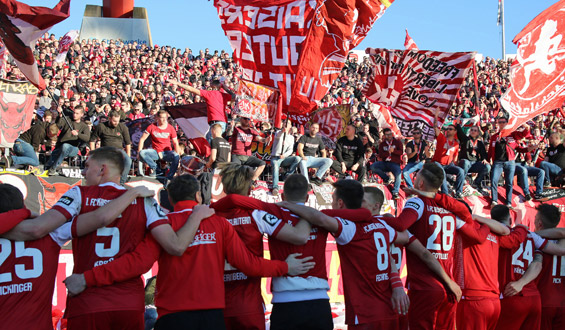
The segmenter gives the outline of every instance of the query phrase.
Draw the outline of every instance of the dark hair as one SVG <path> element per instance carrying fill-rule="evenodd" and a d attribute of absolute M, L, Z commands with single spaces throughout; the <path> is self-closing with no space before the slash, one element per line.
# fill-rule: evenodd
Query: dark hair
<path fill-rule="evenodd" d="M 216 79 L 214 79 L 213 81 L 212 79 L 211 85 L 219 87 L 220 85 L 221 87 L 221 83 L 220 80 Z"/>
<path fill-rule="evenodd" d="M 10 184 L 6 184 L 2 183 L 4 184 L 0 184 L 0 213 L 8 212 L 9 211 L 24 208 L 24 201 L 23 196 L 20 190 L 14 186 Z"/>
<path fill-rule="evenodd" d="M 537 208 L 537 214 L 539 215 L 544 228 L 555 228 L 559 224 L 561 216 L 561 212 L 560 212 L 558 207 L 550 204 L 540 204 Z"/>
<path fill-rule="evenodd" d="M 120 113 L 119 112 L 115 110 L 111 110 L 108 114 L 108 118 L 112 118 L 121 117 Z"/>
<path fill-rule="evenodd" d="M 374 204 L 378 204 L 382 206 L 384 203 L 384 198 L 385 200 L 384 193 L 379 188 L 370 186 L 366 186 L 365 188 L 364 186 L 364 193 L 367 194 L 371 195 L 373 200 Z"/>
<path fill-rule="evenodd" d="M 285 179 L 283 189 L 285 198 L 287 201 L 298 202 L 302 202 L 306 201 L 309 189 L 308 182 L 304 175 L 294 173 Z"/>
<path fill-rule="evenodd" d="M 389 128 L 384 128 L 382 132 L 384 133 L 382 134 L 385 134 L 389 132 L 391 132 L 393 131 Z"/>
<path fill-rule="evenodd" d="M 500 204 L 493 206 L 491 210 L 491 218 L 500 222 L 509 224 L 511 219 L 510 212 L 509 208 L 507 206 Z"/>
<path fill-rule="evenodd" d="M 115 147 L 106 146 L 90 151 L 89 154 L 89 158 L 96 161 L 101 163 L 106 162 L 110 163 L 116 167 L 119 171 L 119 173 L 122 173 L 125 165 L 124 157 L 121 150 Z"/>
<path fill-rule="evenodd" d="M 439 189 L 444 181 L 444 173 L 442 168 L 434 162 L 429 163 L 425 163 L 420 173 L 424 179 L 426 184 L 427 188 L 432 189 Z"/>
<path fill-rule="evenodd" d="M 335 188 L 335 193 L 337 198 L 343 200 L 344 203 L 347 209 L 357 209 L 361 207 L 363 199 L 364 193 L 362 184 L 355 180 L 345 179 L 341 179 L 336 182 L 332 184 Z"/>
<path fill-rule="evenodd" d="M 185 174 L 173 178 L 167 187 L 167 191 L 171 201 L 174 203 L 187 200 L 196 201 L 196 195 L 199 190 L 200 192 L 200 184 L 198 180 L 193 176 L 189 174 Z"/>

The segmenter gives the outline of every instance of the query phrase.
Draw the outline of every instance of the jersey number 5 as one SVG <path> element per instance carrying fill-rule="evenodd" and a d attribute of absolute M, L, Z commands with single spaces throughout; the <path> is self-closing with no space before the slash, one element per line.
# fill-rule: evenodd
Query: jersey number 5
<path fill-rule="evenodd" d="M 15 241 L 14 246 L 15 258 L 28 257 L 32 257 L 32 269 L 25 269 L 25 264 L 16 264 L 14 268 L 16 276 L 22 279 L 29 279 L 41 276 L 43 269 L 43 257 L 41 251 L 35 248 L 26 248 L 24 242 L 20 241 Z M 0 245 L 1 249 L 0 254 L 0 266 L 6 261 L 12 252 L 12 242 L 6 239 L 0 239 Z M 12 280 L 12 273 L 8 272 L 0 274 L 0 283 L 11 282 Z"/>
<path fill-rule="evenodd" d="M 119 228 L 115 227 L 102 227 L 97 230 L 97 236 L 111 236 L 110 246 L 108 247 L 105 246 L 105 243 L 95 243 L 95 252 L 98 257 L 104 257 L 106 258 L 113 257 L 119 252 L 120 244 L 120 235 Z"/>

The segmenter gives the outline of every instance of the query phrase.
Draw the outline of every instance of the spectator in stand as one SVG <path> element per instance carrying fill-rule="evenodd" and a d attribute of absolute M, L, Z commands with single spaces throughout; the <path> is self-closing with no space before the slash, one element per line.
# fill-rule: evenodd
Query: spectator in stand
<path fill-rule="evenodd" d="M 240 117 L 240 126 L 235 126 L 232 138 L 232 152 L 231 161 L 234 163 L 245 165 L 256 168 L 253 180 L 257 180 L 265 168 L 266 163 L 263 161 L 251 155 L 251 147 L 253 140 L 267 145 L 271 142 L 271 138 L 270 134 L 267 138 L 262 137 L 258 131 L 250 125 L 251 118 L 246 117 Z"/>
<path fill-rule="evenodd" d="M 50 158 L 45 167 L 48 171 L 48 175 L 52 176 L 57 174 L 56 170 L 63 161 L 65 157 L 73 157 L 78 156 L 80 143 L 87 143 L 90 138 L 90 131 L 88 125 L 81 120 L 84 115 L 84 110 L 81 106 L 77 106 L 73 111 L 73 115 L 72 120 L 66 120 L 61 113 L 57 121 L 57 126 L 59 127 L 60 131 L 55 149 L 52 153 Z"/>
<path fill-rule="evenodd" d="M 484 195 L 488 194 L 488 191 L 483 184 L 484 177 L 490 172 L 491 168 L 490 164 L 488 162 L 488 157 L 485 145 L 479 138 L 481 134 L 478 126 L 472 126 L 469 130 L 469 137 L 465 134 L 460 123 L 456 127 L 458 140 L 460 141 L 459 164 L 464 171 L 464 178 L 466 178 L 469 173 L 477 173 L 477 176 L 474 181 L 472 186 Z"/>
<path fill-rule="evenodd" d="M 25 132 L 21 133 L 19 137 L 16 140 L 13 147 L 14 156 L 5 156 L 0 159 L 0 166 L 5 167 L 9 167 L 12 165 L 25 165 L 28 170 L 39 165 L 39 161 L 36 152 L 39 152 L 41 146 L 47 138 L 48 129 L 52 119 L 52 112 L 46 111 L 42 120 L 38 119 L 32 127 Z"/>
<path fill-rule="evenodd" d="M 334 161 L 332 167 L 336 172 L 345 175 L 348 170 L 357 173 L 357 181 L 361 182 L 365 179 L 366 169 L 364 165 L 364 155 L 365 149 L 361 140 L 355 134 L 356 130 L 354 125 L 350 124 L 345 128 L 345 136 L 341 137 L 336 143 L 335 155 L 337 160 Z"/>
<path fill-rule="evenodd" d="M 143 106 L 141 102 L 136 102 L 133 107 L 133 109 L 128 115 L 127 113 L 127 118 L 133 121 L 138 119 L 145 118 L 145 114 L 143 112 Z"/>
<path fill-rule="evenodd" d="M 565 144 L 563 138 L 561 134 L 557 132 L 552 132 L 549 137 L 549 145 L 545 152 L 545 160 L 540 163 L 540 168 L 544 170 L 545 174 L 545 180 L 544 185 L 549 187 L 555 178 L 562 177 L 565 173 Z"/>
<path fill-rule="evenodd" d="M 449 125 L 446 129 L 445 136 L 440 130 L 437 124 L 438 122 L 438 111 L 435 112 L 434 125 L 435 133 L 437 141 L 435 153 L 432 160 L 440 165 L 444 172 L 444 179 L 441 189 L 441 193 L 448 194 L 447 176 L 445 174 L 452 174 L 456 175 L 455 188 L 455 193 L 454 197 L 459 199 L 462 198 L 461 191 L 462 193 L 465 178 L 463 169 L 455 165 L 459 151 L 459 143 L 456 137 L 456 129 L 455 125 Z"/>
<path fill-rule="evenodd" d="M 428 142 L 422 139 L 422 133 L 421 129 L 417 128 L 412 131 L 413 140 L 406 144 L 407 163 L 403 170 L 402 175 L 407 186 L 409 187 L 413 187 L 413 183 L 411 178 L 411 174 L 423 168 L 424 162 L 429 156 L 429 147 Z"/>
<path fill-rule="evenodd" d="M 533 141 L 528 141 L 526 146 L 519 145 L 516 149 L 517 152 L 515 172 L 518 180 L 517 181 L 518 185 L 522 188 L 526 202 L 532 200 L 529 187 L 530 186 L 529 179 L 530 176 L 535 177 L 535 199 L 539 200 L 539 199 L 543 198 L 543 188 L 545 176 L 544 170 L 533 166 L 532 159 L 532 154 L 537 148 L 537 142 Z"/>
<path fill-rule="evenodd" d="M 168 80 L 170 84 L 176 85 L 186 90 L 191 93 L 201 96 L 206 101 L 208 117 L 208 124 L 211 126 L 217 123 L 221 125 L 222 129 L 222 134 L 226 129 L 227 121 L 226 110 L 228 102 L 232 101 L 234 94 L 218 80 L 213 80 L 211 84 L 211 90 L 198 89 L 186 84 L 183 84 L 175 80 Z M 210 131 L 207 136 L 207 140 L 211 140 Z M 223 89 L 229 93 L 221 92 L 220 89 Z"/>
<path fill-rule="evenodd" d="M 294 151 L 294 137 L 290 134 L 290 130 L 293 126 L 290 120 L 285 121 L 283 129 L 276 133 L 272 147 L 271 159 L 273 180 L 272 190 L 272 194 L 276 196 L 278 195 L 279 172 L 279 168 L 283 167 L 287 168 L 285 177 L 294 173 L 301 160 L 300 156 L 293 156 Z"/>
<path fill-rule="evenodd" d="M 90 150 L 94 150 L 96 149 L 95 145 L 98 140 L 100 141 L 100 146 L 103 147 L 107 146 L 114 147 L 122 151 L 124 158 L 124 169 L 121 176 L 120 183 L 122 186 L 127 181 L 129 172 L 130 172 L 132 163 L 131 156 L 131 141 L 129 131 L 125 124 L 120 122 L 120 115 L 117 111 L 113 110 L 109 114 L 107 121 L 96 126 L 90 137 Z"/>
<path fill-rule="evenodd" d="M 492 199 L 491 206 L 496 205 L 498 200 L 498 183 L 503 171 L 504 171 L 506 192 L 506 206 L 512 209 L 512 199 L 513 183 L 515 171 L 515 152 L 517 145 L 516 141 L 521 139 L 525 135 L 521 132 L 514 131 L 510 136 L 502 137 L 500 133 L 508 123 L 508 120 L 504 117 L 499 117 L 497 121 L 498 131 L 490 138 L 488 154 L 489 159 L 492 163 L 491 182 L 491 193 Z"/>
<path fill-rule="evenodd" d="M 165 179 L 171 180 L 176 172 L 179 162 L 179 154 L 182 154 L 178 141 L 176 132 L 173 126 L 168 123 L 168 112 L 161 110 L 157 116 L 157 122 L 149 125 L 139 140 L 138 148 L 138 152 L 140 164 L 140 169 L 139 173 L 144 177 L 144 172 L 142 168 L 142 163 L 147 164 L 151 170 L 150 177 L 156 177 L 157 163 L 158 160 L 163 160 L 170 163 L 170 169 Z M 151 137 L 152 149 L 143 149 L 144 143 L 148 137 Z"/>
<path fill-rule="evenodd" d="M 298 141 L 297 150 L 297 154 L 301 159 L 299 167 L 303 175 L 309 180 L 308 168 L 317 168 L 317 171 L 312 179 L 313 183 L 318 185 L 322 183 L 322 179 L 325 174 L 332 164 L 332 160 L 330 158 L 326 158 L 326 152 L 325 145 L 321 137 L 316 134 L 319 132 L 319 123 L 312 123 L 309 128 L 309 133 L 301 136 Z"/>
<path fill-rule="evenodd" d="M 220 124 L 216 123 L 211 128 L 212 137 L 211 146 L 211 153 L 208 161 L 205 167 L 213 169 L 217 168 L 219 163 L 229 163 L 231 160 L 231 145 L 222 136 L 222 128 Z"/>
<path fill-rule="evenodd" d="M 378 160 L 371 166 L 371 170 L 382 178 L 385 185 L 392 183 L 387 173 L 390 172 L 394 175 L 395 181 L 392 193 L 394 199 L 399 198 L 399 190 L 401 182 L 401 167 L 402 162 L 401 158 L 404 153 L 404 147 L 401 141 L 395 138 L 391 129 L 389 128 L 383 129 L 384 139 L 379 145 Z"/>

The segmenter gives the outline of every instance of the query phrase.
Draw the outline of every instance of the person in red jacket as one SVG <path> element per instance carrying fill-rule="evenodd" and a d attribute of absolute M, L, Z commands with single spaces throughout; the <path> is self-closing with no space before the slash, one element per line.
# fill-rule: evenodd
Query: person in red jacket
<path fill-rule="evenodd" d="M 77 295 L 86 287 L 110 285 L 115 282 L 138 276 L 149 270 L 157 259 L 159 266 L 159 272 L 157 276 L 155 303 L 159 316 L 154 329 L 200 329 L 204 330 L 225 329 L 223 311 L 225 307 L 224 290 L 224 265 L 225 259 L 232 265 L 245 272 L 245 276 L 280 276 L 284 274 L 297 275 L 305 272 L 314 266 L 310 258 L 296 259 L 297 254 L 290 255 L 285 262 L 277 260 L 270 261 L 256 256 L 249 252 L 229 222 L 217 215 L 207 216 L 214 213 L 206 206 L 198 205 L 201 201 L 199 184 L 196 178 L 188 174 L 173 178 L 167 189 L 169 198 L 174 205 L 175 211 L 167 215 L 175 231 L 187 222 L 195 221 L 199 226 L 194 239 L 184 254 L 178 257 L 167 254 L 150 235 L 133 251 L 107 264 L 97 267 L 82 274 L 74 274 L 65 280 L 69 293 Z"/>
<path fill-rule="evenodd" d="M 401 157 L 404 152 L 404 148 L 402 142 L 394 137 L 392 130 L 389 128 L 384 128 L 383 133 L 385 138 L 379 146 L 378 159 L 380 159 L 371 165 L 371 170 L 382 178 L 384 184 L 390 184 L 390 179 L 387 172 L 390 172 L 394 175 L 395 179 L 394 187 L 392 191 L 393 198 L 396 199 L 399 197 L 399 192 L 401 180 L 401 174 L 402 172 L 400 167 L 402 163 Z"/>

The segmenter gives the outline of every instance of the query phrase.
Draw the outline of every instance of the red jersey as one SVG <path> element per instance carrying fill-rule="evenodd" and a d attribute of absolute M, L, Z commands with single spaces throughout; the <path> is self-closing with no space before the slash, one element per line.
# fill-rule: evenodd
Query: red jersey
<path fill-rule="evenodd" d="M 396 240 L 397 232 L 385 223 L 375 219 L 371 222 L 353 222 L 338 218 L 339 228 L 335 235 L 340 257 L 343 280 L 345 304 L 345 321 L 348 325 L 369 323 L 375 321 L 395 319 L 399 316 L 393 310 L 391 302 L 392 290 L 389 277 L 391 263 L 389 257 L 390 244 Z"/>
<path fill-rule="evenodd" d="M 537 286 L 542 298 L 542 307 L 565 307 L 565 256 L 552 255 L 544 253 L 543 256 L 543 263 L 542 270 L 538 278 Z M 556 243 L 559 241 L 553 241 Z"/>
<path fill-rule="evenodd" d="M 9 240 L 0 238 L 0 307 L 2 311 L 0 315 L 1 329 L 12 330 L 26 329 L 53 330 L 51 314 L 52 300 L 58 263 L 60 248 L 67 240 L 61 239 L 60 231 L 66 231 L 61 228 L 40 239 L 26 242 Z M 67 227 L 71 224 L 66 224 L 61 227 Z"/>
<path fill-rule="evenodd" d="M 133 250 L 145 237 L 146 229 L 150 230 L 156 226 L 168 223 L 167 218 L 154 198 L 137 198 L 114 222 L 91 233 L 77 238 L 76 225 L 77 217 L 68 228 L 67 238 L 72 238 L 74 268 L 72 273 L 82 273 L 95 267 L 111 262 L 116 258 Z M 144 298 L 143 283 L 140 278 L 134 278 L 107 287 L 97 288 L 89 288 L 79 295 L 72 297 L 68 296 L 66 314 L 68 318 L 89 313 L 122 310 L 144 310 Z M 84 213 L 90 212 L 122 195 L 127 189 L 111 182 L 96 186 L 78 186 L 72 188 L 60 198 L 53 208 L 70 219 Z"/>
<path fill-rule="evenodd" d="M 232 153 L 236 155 L 244 155 L 251 156 L 251 145 L 254 140 L 255 136 L 259 136 L 259 134 L 256 130 L 252 128 L 248 128 L 244 129 L 238 126 L 234 128 L 234 129 L 231 141 L 232 141 Z"/>
<path fill-rule="evenodd" d="M 519 280 L 523 275 L 533 261 L 535 253 L 540 253 L 547 244 L 547 240 L 534 233 L 528 233 L 527 237 L 519 246 L 512 249 L 507 249 L 501 248 L 499 256 L 499 286 L 501 294 L 501 300 L 503 298 L 502 294 L 507 284 Z M 518 296 L 531 296 L 540 295 L 536 285 L 536 281 L 532 281 L 525 286 Z"/>
<path fill-rule="evenodd" d="M 172 150 L 171 144 L 171 140 L 177 137 L 176 131 L 174 129 L 171 125 L 167 124 L 167 127 L 164 129 L 159 128 L 156 124 L 152 124 L 147 127 L 145 132 L 150 134 L 152 144 L 152 148 L 158 152 L 168 151 Z"/>
<path fill-rule="evenodd" d="M 454 161 L 459 152 L 459 143 L 455 138 L 452 142 L 448 141 L 444 134 L 440 133 L 437 138 L 436 150 L 432 159 L 432 160 L 441 164 L 442 165 L 448 165 Z"/>
<path fill-rule="evenodd" d="M 454 245 L 457 230 L 461 230 L 466 236 L 472 237 L 474 241 L 484 241 L 489 231 L 488 227 L 479 225 L 475 223 L 468 224 L 454 215 L 453 213 L 439 206 L 436 201 L 428 198 L 411 198 L 406 203 L 404 207 L 403 214 L 407 210 L 411 210 L 417 212 L 417 220 L 409 227 L 409 231 L 427 248 L 443 267 L 447 274 L 453 279 L 453 271 L 455 250 Z M 444 287 L 435 274 L 415 255 L 407 250 L 407 263 L 408 270 L 407 283 L 408 289 L 417 290 L 439 290 L 444 291 Z M 387 222 L 394 228 L 398 230 L 393 222 L 387 218 Z"/>
<path fill-rule="evenodd" d="M 462 276 L 464 285 L 462 287 L 463 295 L 462 299 L 468 299 L 474 297 L 489 297 L 498 298 L 500 294 L 498 282 L 498 268 L 499 248 L 510 249 L 517 248 L 525 239 L 528 232 L 526 228 L 521 226 L 516 226 L 507 237 L 498 235 L 493 233 L 489 233 L 484 243 L 471 245 L 463 238 L 463 244 L 464 248 L 463 253 L 463 272 Z M 459 275 L 455 277 L 461 278 Z"/>
<path fill-rule="evenodd" d="M 225 110 L 227 107 L 228 103 L 232 98 L 230 94 L 222 92 L 218 90 L 200 90 L 200 94 L 202 98 L 206 101 L 208 122 L 217 121 L 227 122 L 227 118 Z"/>
<path fill-rule="evenodd" d="M 225 308 L 225 296 L 223 279 L 225 259 L 231 264 L 254 276 L 279 276 L 289 271 L 286 263 L 282 261 L 270 261 L 259 258 L 250 253 L 233 228 L 225 219 L 215 215 L 202 221 L 196 234 L 194 240 L 181 257 L 171 256 L 161 249 L 160 245 L 150 235 L 131 253 L 127 254 L 113 262 L 86 272 L 85 277 L 88 286 L 98 285 L 99 286 L 108 285 L 143 273 L 150 269 L 154 262 L 158 259 L 159 267 L 159 272 L 157 276 L 155 302 L 159 317 L 171 313 L 194 310 L 217 309 Z M 168 217 L 174 230 L 180 229 L 188 219 L 196 202 L 192 201 L 182 201 L 175 204 L 175 212 L 169 213 Z"/>

